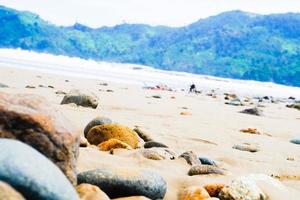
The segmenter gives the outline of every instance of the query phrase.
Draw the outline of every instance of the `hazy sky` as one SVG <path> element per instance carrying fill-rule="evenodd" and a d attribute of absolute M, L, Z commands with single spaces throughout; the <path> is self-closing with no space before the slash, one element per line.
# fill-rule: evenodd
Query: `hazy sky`
<path fill-rule="evenodd" d="M 76 22 L 82 23 L 94 27 L 106 25 L 110 26 L 124 22 L 131 23 L 143 23 L 157 25 L 182 26 L 196 21 L 201 18 L 217 14 L 224 11 L 235 10 L 237 9 L 251 12 L 264 14 L 288 12 L 300 12 L 300 0 L 0 0 L 0 4 L 20 10 L 28 10 L 37 13 L 43 18 L 53 23 L 61 25 L 70 25 Z"/>

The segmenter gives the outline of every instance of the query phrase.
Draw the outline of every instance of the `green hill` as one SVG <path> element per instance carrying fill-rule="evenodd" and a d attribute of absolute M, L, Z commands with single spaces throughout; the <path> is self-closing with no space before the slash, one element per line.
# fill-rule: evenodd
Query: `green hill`
<path fill-rule="evenodd" d="M 181 71 L 232 78 L 274 82 L 289 85 L 300 86 L 300 14 L 291 13 L 268 15 L 260 15 L 238 11 L 225 12 L 215 16 L 203 19 L 184 27 L 174 28 L 163 26 L 152 26 L 141 24 L 124 24 L 111 27 L 103 27 L 95 29 L 79 24 L 69 27 L 56 26 L 42 19 L 37 15 L 29 12 L 22 12 L 0 6 L 0 48 L 19 48 L 62 55 L 75 56 L 82 58 L 127 63 L 143 64 L 161 69 Z"/>

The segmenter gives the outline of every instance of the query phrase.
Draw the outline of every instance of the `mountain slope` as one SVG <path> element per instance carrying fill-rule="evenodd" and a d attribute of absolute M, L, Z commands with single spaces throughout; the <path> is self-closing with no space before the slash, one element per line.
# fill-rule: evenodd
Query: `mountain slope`
<path fill-rule="evenodd" d="M 289 85 L 300 86 L 300 14 L 293 13 L 268 15 L 259 15 L 238 11 L 225 12 L 219 15 L 200 20 L 186 27 L 174 28 L 162 26 L 151 26 L 140 24 L 124 24 L 111 27 L 104 27 L 93 29 L 81 24 L 76 24 L 70 27 L 59 27 L 44 21 L 36 15 L 29 12 L 22 12 L 0 6 L 0 47 L 18 48 L 71 56 L 77 56 L 83 58 L 128 63 L 144 64 L 162 69 L 191 72 L 232 78 L 268 81 Z"/>

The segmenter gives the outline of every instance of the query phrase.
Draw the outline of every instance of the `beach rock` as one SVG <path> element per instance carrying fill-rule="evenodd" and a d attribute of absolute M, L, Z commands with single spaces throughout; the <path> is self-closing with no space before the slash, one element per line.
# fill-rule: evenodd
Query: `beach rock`
<path fill-rule="evenodd" d="M 79 194 L 80 200 L 110 200 L 110 199 L 104 192 L 100 190 L 100 188 L 94 185 L 89 184 L 85 183 L 82 183 L 76 187 L 77 193 Z"/>
<path fill-rule="evenodd" d="M 230 185 L 223 188 L 219 194 L 219 198 L 222 200 L 267 200 L 267 197 L 256 184 L 253 180 L 246 178 L 242 177 L 244 178 L 238 178 L 233 180 Z"/>
<path fill-rule="evenodd" d="M 157 148 L 158 147 L 154 148 L 148 149 L 143 150 L 143 156 L 146 158 L 154 160 L 162 160 L 167 159 L 174 160 L 175 158 L 175 154 L 169 150 L 164 148 Z"/>
<path fill-rule="evenodd" d="M 107 92 L 114 92 L 114 90 L 112 90 L 108 89 L 108 90 L 105 91 Z"/>
<path fill-rule="evenodd" d="M 153 95 L 152 98 L 162 99 L 160 98 L 163 98 L 159 95 Z"/>
<path fill-rule="evenodd" d="M 256 107 L 252 108 L 251 108 L 240 111 L 240 113 L 248 114 L 258 116 L 262 116 L 263 114 L 262 110 L 261 110 Z"/>
<path fill-rule="evenodd" d="M 294 103 L 296 104 L 287 105 L 287 107 L 292 108 L 299 110 L 300 110 L 300 103 Z"/>
<path fill-rule="evenodd" d="M 295 144 L 300 145 L 300 138 L 298 138 L 290 140 L 291 143 Z"/>
<path fill-rule="evenodd" d="M 146 142 L 153 141 L 152 137 L 147 133 L 139 128 L 137 126 L 134 130 L 138 135 L 138 136 L 144 140 L 144 142 Z"/>
<path fill-rule="evenodd" d="M 188 151 L 183 153 L 178 157 L 180 158 L 184 158 L 190 166 L 191 165 L 200 165 L 201 163 L 196 154 L 195 155 L 192 151 Z"/>
<path fill-rule="evenodd" d="M 255 146 L 246 144 L 239 144 L 235 145 L 231 148 L 243 151 L 247 151 L 253 153 L 258 152 L 259 150 L 259 148 Z"/>
<path fill-rule="evenodd" d="M 0 181 L 0 200 L 25 200 L 25 199 L 22 195 L 9 185 L 7 183 Z"/>
<path fill-rule="evenodd" d="M 146 142 L 144 145 L 144 148 L 151 148 L 155 147 L 168 148 L 168 146 L 162 143 L 153 141 L 148 141 L 150 142 Z"/>
<path fill-rule="evenodd" d="M 80 137 L 80 147 L 87 147 L 88 146 L 88 142 L 86 138 L 82 137 Z"/>
<path fill-rule="evenodd" d="M 95 185 L 99 187 L 111 198 L 125 197 L 134 196 L 143 196 L 147 197 L 151 199 L 163 199 L 166 193 L 167 185 L 164 179 L 159 175 L 153 172 L 146 171 L 142 170 L 137 170 L 125 168 L 123 169 L 110 169 L 99 169 L 83 172 L 78 175 L 78 183 L 87 183 Z"/>
<path fill-rule="evenodd" d="M 187 116 L 189 116 L 193 114 L 190 112 L 180 112 L 180 115 Z"/>
<path fill-rule="evenodd" d="M 99 116 L 97 117 L 96 117 L 91 121 L 88 123 L 84 129 L 84 136 L 86 137 L 91 128 L 92 128 L 99 125 L 110 124 L 112 123 L 112 120 L 106 117 L 103 117 Z"/>
<path fill-rule="evenodd" d="M 210 198 L 210 196 L 206 190 L 202 187 L 198 186 L 191 186 L 182 190 L 180 193 L 178 200 L 206 200 Z"/>
<path fill-rule="evenodd" d="M 291 199 L 295 199 L 295 198 L 298 193 L 296 194 L 291 190 L 286 187 L 282 182 L 276 179 L 264 174 L 251 174 L 242 177 L 239 179 L 247 180 L 253 182 L 260 188 L 263 193 L 263 194 L 268 197 L 265 199 L 272 200 L 276 200 Z"/>
<path fill-rule="evenodd" d="M 224 171 L 215 166 L 207 165 L 196 165 L 191 167 L 188 173 L 189 176 L 199 175 L 203 175 L 214 174 L 224 175 Z"/>
<path fill-rule="evenodd" d="M 98 147 L 101 151 L 109 151 L 113 149 L 121 148 L 129 150 L 132 150 L 132 147 L 124 142 L 121 141 L 117 139 L 111 138 L 113 139 L 110 139 L 99 144 Z"/>
<path fill-rule="evenodd" d="M 28 144 L 46 156 L 62 170 L 73 184 L 76 184 L 76 161 L 78 156 L 79 146 L 79 137 L 73 129 L 73 127 L 69 120 L 64 117 L 64 115 L 53 107 L 43 98 L 37 95 L 25 94 L 12 94 L 0 93 L 0 137 L 16 139 Z"/>
<path fill-rule="evenodd" d="M 59 90 L 55 92 L 55 94 L 62 95 L 66 95 L 67 93 L 61 90 Z"/>
<path fill-rule="evenodd" d="M 239 97 L 235 94 L 230 94 L 226 93 L 223 95 L 225 95 L 224 99 L 227 100 L 234 100 L 238 98 Z"/>
<path fill-rule="evenodd" d="M 241 129 L 240 132 L 252 134 L 262 134 L 255 128 L 247 128 L 245 129 Z"/>
<path fill-rule="evenodd" d="M 8 139 L 0 139 L 0 147 L 1 151 L 0 156 L 0 180 L 6 182 L 22 194 L 27 199 L 66 200 L 79 200 L 78 196 L 72 185 L 59 168 L 43 155 L 33 148 L 26 144 L 16 140 Z"/>
<path fill-rule="evenodd" d="M 239 99 L 235 99 L 225 102 L 225 104 L 235 106 L 244 106 L 243 102 Z"/>
<path fill-rule="evenodd" d="M 199 159 L 202 165 L 211 165 L 216 166 L 217 165 L 215 161 L 211 159 L 204 157 L 199 157 Z"/>
<path fill-rule="evenodd" d="M 31 89 L 35 89 L 37 87 L 30 85 L 28 85 L 24 88 Z"/>
<path fill-rule="evenodd" d="M 8 88 L 8 86 L 4 84 L 0 83 L 0 88 Z"/>
<path fill-rule="evenodd" d="M 78 106 L 88 107 L 95 108 L 93 109 L 97 108 L 98 104 L 98 100 L 97 96 L 92 93 L 88 92 L 83 92 L 79 90 L 75 89 L 69 91 L 64 97 L 61 103 L 61 104 L 65 104 L 74 103 Z"/>
<path fill-rule="evenodd" d="M 124 197 L 113 199 L 114 200 L 152 200 L 148 198 L 143 196 L 132 196 L 130 197 Z"/>
<path fill-rule="evenodd" d="M 87 137 L 88 140 L 90 144 L 98 145 L 99 144 L 112 138 L 117 139 L 129 145 L 134 149 L 138 146 L 138 137 L 136 133 L 136 132 L 125 126 L 118 124 L 105 124 L 103 125 L 95 126 L 88 132 Z"/>
<path fill-rule="evenodd" d="M 218 197 L 220 192 L 225 186 L 226 185 L 221 183 L 217 183 L 215 184 L 208 184 L 204 185 L 205 190 L 208 192 L 211 197 Z"/>

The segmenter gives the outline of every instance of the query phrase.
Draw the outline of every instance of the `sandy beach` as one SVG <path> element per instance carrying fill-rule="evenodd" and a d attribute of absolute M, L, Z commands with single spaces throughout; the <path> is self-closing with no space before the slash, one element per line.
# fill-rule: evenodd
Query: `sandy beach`
<path fill-rule="evenodd" d="M 256 116 L 239 113 L 242 109 L 254 107 L 252 106 L 236 106 L 226 105 L 223 93 L 228 92 L 231 83 L 234 92 L 248 87 L 247 92 L 251 92 L 252 96 L 269 96 L 276 94 L 287 98 L 292 95 L 299 99 L 299 88 L 295 88 L 270 84 L 255 85 L 255 82 L 250 82 L 246 87 L 245 82 L 235 81 L 230 83 L 214 81 L 220 85 L 210 85 L 212 78 L 203 78 L 198 82 L 194 81 L 204 92 L 200 94 L 194 94 L 179 90 L 188 88 L 188 77 L 169 73 L 165 75 L 169 79 L 161 79 L 161 83 L 172 86 L 174 91 L 144 89 L 142 82 L 137 78 L 140 72 L 147 75 L 149 79 L 159 73 L 154 70 L 147 71 L 131 69 L 135 76 L 130 73 L 125 77 L 122 71 L 119 79 L 96 75 L 81 78 L 67 73 L 52 73 L 48 71 L 37 71 L 29 67 L 20 68 L 6 62 L 2 59 L 0 70 L 0 82 L 9 86 L 8 88 L 0 88 L 0 92 L 38 94 L 48 99 L 53 105 L 63 112 L 76 128 L 79 134 L 83 135 L 83 130 L 87 123 L 97 116 L 105 116 L 116 122 L 132 128 L 138 126 L 152 136 L 155 140 L 166 144 L 177 156 L 186 151 L 192 151 L 198 155 L 214 159 L 227 175 L 188 176 L 187 172 L 190 167 L 183 159 L 167 160 L 151 160 L 142 156 L 139 149 L 131 150 L 117 149 L 113 155 L 98 150 L 96 146 L 90 145 L 85 148 L 81 148 L 78 163 L 78 171 L 80 172 L 100 167 L 113 168 L 121 166 L 130 169 L 138 168 L 158 172 L 167 182 L 167 193 L 164 199 L 171 200 L 176 199 L 181 188 L 192 185 L 201 185 L 209 183 L 228 183 L 235 177 L 256 173 L 261 173 L 272 176 L 281 181 L 287 188 L 292 200 L 300 193 L 300 146 L 290 143 L 289 140 L 299 137 L 300 112 L 295 109 L 287 108 L 285 103 L 261 103 L 264 116 Z M 67 92 L 71 89 L 79 89 L 93 92 L 99 99 L 99 106 L 95 109 L 60 104 L 64 95 L 54 93 L 59 90 Z M 234 144 L 250 143 L 260 148 L 256 153 L 241 151 L 231 148 Z M 246 134 L 239 131 L 246 128 L 255 128 L 262 134 Z M 218 89 L 215 98 L 207 95 L 211 89 Z M 147 81 L 147 85 L 152 85 L 157 83 Z M 251 91 L 251 87 L 256 87 L 256 91 Z M 152 98 L 157 94 L 162 98 Z M 24 88 L 29 85 L 36 88 Z M 245 91 L 238 95 L 245 96 Z M 180 115 L 184 111 L 188 115 Z M 94 69 L 89 69 L 92 75 Z M 175 81 L 179 77 L 176 86 Z M 6 57 L 2 53 L 1 57 Z"/>

